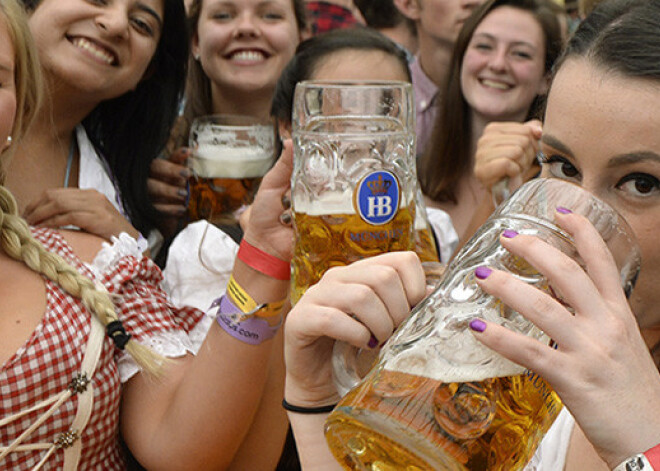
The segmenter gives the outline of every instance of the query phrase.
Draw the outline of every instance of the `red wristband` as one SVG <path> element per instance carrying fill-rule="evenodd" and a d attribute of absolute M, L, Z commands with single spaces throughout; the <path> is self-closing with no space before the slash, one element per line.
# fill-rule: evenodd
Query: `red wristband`
<path fill-rule="evenodd" d="M 659 444 L 643 453 L 644 455 L 655 470 L 660 470 L 660 444 Z"/>
<path fill-rule="evenodd" d="M 279 280 L 289 280 L 291 274 L 290 263 L 282 260 L 255 247 L 247 242 L 243 239 L 240 244 L 237 256 L 239 259 L 252 268 L 262 273 Z"/>

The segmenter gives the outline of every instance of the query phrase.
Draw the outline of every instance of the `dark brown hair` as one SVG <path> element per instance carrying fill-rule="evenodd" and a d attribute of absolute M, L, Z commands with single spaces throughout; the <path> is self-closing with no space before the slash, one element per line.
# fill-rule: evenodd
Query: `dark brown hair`
<path fill-rule="evenodd" d="M 470 172 L 473 159 L 471 155 L 472 130 L 470 108 L 462 93 L 460 79 L 463 59 L 469 43 L 477 27 L 490 12 L 502 6 L 507 6 L 530 12 L 536 19 L 543 30 L 545 42 L 545 71 L 549 75 L 554 62 L 561 52 L 562 44 L 560 28 L 555 10 L 551 4 L 552 0 L 490 0 L 475 10 L 462 28 L 457 40 L 450 65 L 448 79 L 440 108 L 431 139 L 419 163 L 419 179 L 423 193 L 436 201 L 449 201 L 456 203 L 456 191 L 459 180 Z M 529 110 L 528 119 L 540 115 L 542 97 L 536 97 Z"/>

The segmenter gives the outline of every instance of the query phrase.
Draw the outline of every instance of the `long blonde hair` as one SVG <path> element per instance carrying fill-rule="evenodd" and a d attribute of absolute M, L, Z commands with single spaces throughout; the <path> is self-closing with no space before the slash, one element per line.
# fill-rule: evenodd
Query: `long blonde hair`
<path fill-rule="evenodd" d="M 17 108 L 12 134 L 12 143 L 0 156 L 0 247 L 8 256 L 24 263 L 32 270 L 46 277 L 59 285 L 69 294 L 82 300 L 83 304 L 106 326 L 110 323 L 118 320 L 114 305 L 107 292 L 97 288 L 94 282 L 81 274 L 61 257 L 48 251 L 33 236 L 27 223 L 19 216 L 16 201 L 9 191 L 4 187 L 4 166 L 13 152 L 15 145 L 33 121 L 41 100 L 42 81 L 37 52 L 32 40 L 25 13 L 23 9 L 16 0 L 1 0 L 0 5 L 0 16 L 5 22 L 14 47 L 15 59 L 15 84 Z M 142 368 L 149 373 L 157 374 L 165 361 L 149 349 L 130 339 L 124 347 Z"/>

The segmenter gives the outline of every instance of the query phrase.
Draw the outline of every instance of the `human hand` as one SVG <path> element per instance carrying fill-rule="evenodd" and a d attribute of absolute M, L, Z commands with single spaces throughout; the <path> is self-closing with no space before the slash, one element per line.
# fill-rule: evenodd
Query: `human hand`
<path fill-rule="evenodd" d="M 306 292 L 287 317 L 285 328 L 285 353 L 286 371 L 285 396 L 288 401 L 297 405 L 310 407 L 335 403 L 339 398 L 332 380 L 331 356 L 335 340 L 341 340 L 357 347 L 373 349 L 388 339 L 394 330 L 409 314 L 411 310 L 426 294 L 426 283 L 423 269 L 418 257 L 412 252 L 393 252 L 359 261 L 345 267 L 338 267 L 328 270 L 319 282 Z"/>
<path fill-rule="evenodd" d="M 45 190 L 41 196 L 27 206 L 23 216 L 29 224 L 55 228 L 72 225 L 92 234 L 99 236 L 109 241 L 112 236 L 119 236 L 120 233 L 125 232 L 137 239 L 140 234 L 120 212 L 110 202 L 104 194 L 92 189 L 59 188 Z"/>
<path fill-rule="evenodd" d="M 559 301 L 506 273 L 495 270 L 479 283 L 482 288 L 525 316 L 551 337 L 557 344 L 556 349 L 495 324 L 472 322 L 471 326 L 477 339 L 504 356 L 544 377 L 555 389 L 599 454 L 612 468 L 628 457 L 655 446 L 660 439 L 660 377 L 620 285 L 620 277 L 612 256 L 599 234 L 587 220 L 577 214 L 557 214 L 556 222 L 574 238 L 576 247 L 585 265 L 585 270 L 565 254 L 534 237 L 519 235 L 509 239 L 502 236 L 502 245 L 513 254 L 522 257 L 547 277 L 555 290 L 561 294 L 562 301 L 574 309 L 574 316 Z M 481 332 L 475 330 L 474 325 L 486 328 Z"/>
<path fill-rule="evenodd" d="M 190 149 L 182 147 L 175 151 L 166 159 L 157 158 L 152 161 L 150 168 L 150 173 L 147 183 L 148 194 L 154 206 L 163 216 L 163 222 L 159 228 L 165 234 L 169 235 L 174 229 L 179 221 L 187 212 L 186 202 L 188 197 L 187 182 L 191 172 L 186 166 L 186 161 L 191 155 Z"/>
<path fill-rule="evenodd" d="M 272 169 L 264 176 L 254 200 L 240 221 L 245 233 L 244 239 L 251 244 L 270 254 L 288 262 L 291 258 L 293 247 L 293 231 L 290 224 L 291 216 L 289 209 L 290 203 L 284 196 L 288 195 L 293 167 L 293 151 L 291 139 L 284 141 L 282 153 Z"/>
<path fill-rule="evenodd" d="M 509 183 L 509 190 L 513 191 L 523 184 L 527 178 L 526 173 L 531 168 L 535 161 L 542 132 L 541 122 L 537 120 L 532 120 L 525 123 L 511 122 L 496 122 L 488 124 L 478 142 L 475 160 L 474 173 L 484 187 L 491 190 L 494 185 L 507 177 Z"/>

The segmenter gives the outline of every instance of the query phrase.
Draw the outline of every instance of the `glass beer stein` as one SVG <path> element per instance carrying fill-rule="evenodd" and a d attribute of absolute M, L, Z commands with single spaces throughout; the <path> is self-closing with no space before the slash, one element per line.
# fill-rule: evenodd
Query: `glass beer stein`
<path fill-rule="evenodd" d="M 272 165 L 275 159 L 275 146 L 276 138 L 274 122 L 270 120 L 260 120 L 248 116 L 230 115 L 212 115 L 200 117 L 194 120 L 190 132 L 189 145 L 193 154 L 187 161 L 192 174 L 189 179 L 188 216 L 190 221 L 205 219 L 214 224 L 231 224 L 236 222 L 234 213 L 242 207 L 251 203 L 262 178 Z"/>
<path fill-rule="evenodd" d="M 308 287 L 316 283 L 327 269 L 386 252 L 412 249 L 415 213 L 416 169 L 415 157 L 414 112 L 411 85 L 404 82 L 333 82 L 309 81 L 298 83 L 295 93 L 293 119 L 294 159 L 291 195 L 295 241 L 292 262 L 292 302 L 296 302 Z"/>
<path fill-rule="evenodd" d="M 341 393 L 360 381 L 340 402 L 326 422 L 326 438 L 335 457 L 348 470 L 520 470 L 529 462 L 538 444 L 555 419 L 562 406 L 559 398 L 547 382 L 534 373 L 511 362 L 479 343 L 469 331 L 468 324 L 475 317 L 483 318 L 550 344 L 551 340 L 530 322 L 495 298 L 483 292 L 475 282 L 474 270 L 482 265 L 504 270 L 559 299 L 561 295 L 546 279 L 524 260 L 509 253 L 499 243 L 500 236 L 506 229 L 537 236 L 582 263 L 570 236 L 553 223 L 556 207 L 565 207 L 588 218 L 599 231 L 613 255 L 620 270 L 622 285 L 629 296 L 639 269 L 639 253 L 631 228 L 613 209 L 576 185 L 556 179 L 537 179 L 526 184 L 501 205 L 451 262 L 433 293 L 417 306 L 382 349 L 376 364 L 361 381 L 352 369 L 353 352 L 347 351 L 345 344 L 334 352 L 335 378 Z"/>

